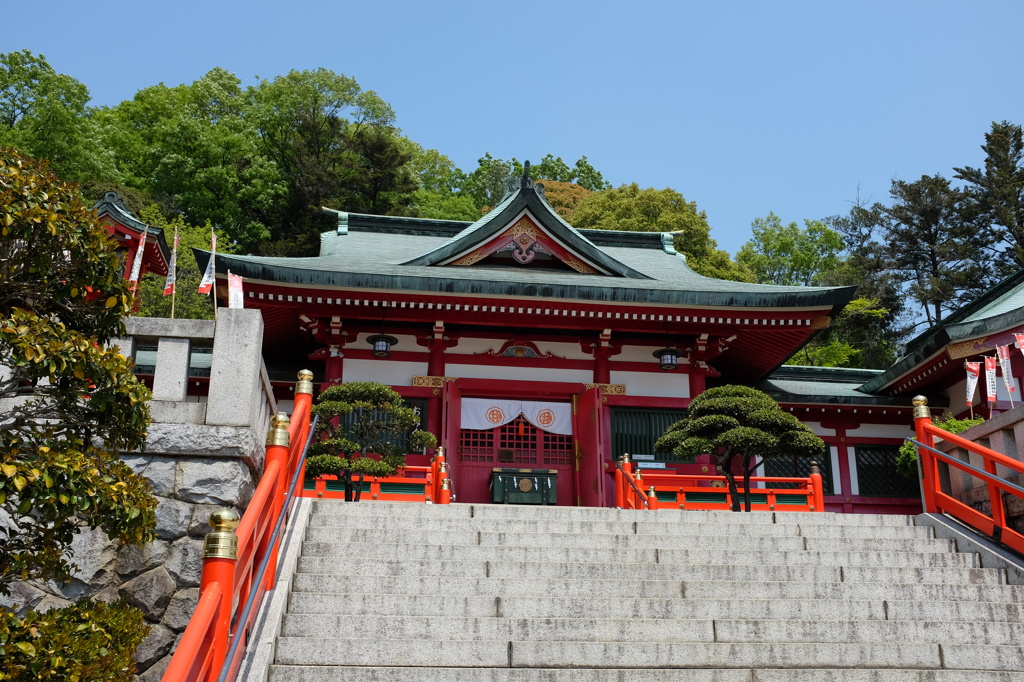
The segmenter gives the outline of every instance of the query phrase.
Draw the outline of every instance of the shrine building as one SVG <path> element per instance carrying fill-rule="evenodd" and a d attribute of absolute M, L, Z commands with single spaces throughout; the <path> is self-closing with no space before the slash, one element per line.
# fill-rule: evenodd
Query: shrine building
<path fill-rule="evenodd" d="M 374 381 L 390 385 L 421 413 L 424 425 L 445 447 L 458 502 L 487 502 L 491 470 L 503 466 L 557 471 L 557 504 L 613 507 L 613 459 L 628 451 L 641 466 L 708 474 L 710 457 L 682 463 L 654 453 L 653 444 L 666 427 L 683 417 L 691 399 L 710 386 L 736 383 L 762 388 L 825 440 L 830 450 L 820 461 L 830 511 L 915 513 L 921 509 L 917 482 L 896 475 L 893 463 L 898 446 L 912 433 L 912 395 L 928 390 L 933 408 L 963 401 L 949 397 L 956 388 L 956 353 L 987 343 L 1012 328 L 1024 331 L 1024 287 L 1021 276 L 1006 284 L 1001 305 L 1018 313 L 985 323 L 992 308 L 981 301 L 910 344 L 907 356 L 888 371 L 784 366 L 785 361 L 829 324 L 855 295 L 855 288 L 772 286 L 719 280 L 696 274 L 673 247 L 671 234 L 574 229 L 546 203 L 542 186 L 526 176 L 510 179 L 504 199 L 476 223 L 336 212 L 337 228 L 322 235 L 318 257 L 284 258 L 217 254 L 217 296 L 226 301 L 228 271 L 244 279 L 244 306 L 263 312 L 265 363 L 287 412 L 289 385 L 298 368 L 309 366 L 323 387 L 347 381 Z M 807 476 L 810 461 L 797 458 L 766 462 L 763 475 Z M 195 252 L 203 269 L 210 253 Z M 1015 376 L 1022 374 L 1021 360 L 1014 358 Z"/>

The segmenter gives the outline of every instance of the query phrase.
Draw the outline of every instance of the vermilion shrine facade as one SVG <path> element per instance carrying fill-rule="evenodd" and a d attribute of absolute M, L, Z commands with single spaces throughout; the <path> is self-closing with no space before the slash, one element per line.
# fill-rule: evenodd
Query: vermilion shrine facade
<path fill-rule="evenodd" d="M 309 364 L 324 386 L 343 381 L 376 381 L 392 386 L 423 414 L 424 425 L 444 444 L 459 502 L 487 502 L 490 471 L 503 466 L 557 471 L 557 504 L 612 506 L 614 458 L 628 451 L 644 466 L 707 474 L 710 458 L 689 462 L 666 461 L 653 453 L 653 442 L 707 386 L 743 383 L 766 390 L 825 440 L 830 448 L 822 463 L 829 511 L 912 512 L 920 508 L 916 482 L 898 478 L 891 467 L 896 448 L 912 433 L 911 395 L 931 387 L 932 406 L 941 406 L 950 387 L 912 381 L 904 391 L 878 371 L 780 367 L 853 299 L 854 288 L 785 287 L 721 281 L 696 274 L 672 246 L 672 234 L 575 230 L 546 203 L 541 186 L 525 176 L 511 180 L 504 200 L 476 223 L 338 213 L 337 229 L 322 235 L 320 255 L 304 259 L 217 255 L 216 270 L 221 300 L 226 298 L 226 272 L 244 277 L 244 306 L 263 311 L 264 355 L 273 380 Z M 768 463 L 767 475 L 806 476 L 810 462 L 797 459 Z M 210 254 L 197 252 L 202 268 Z M 865 384 L 878 384 L 881 390 L 864 391 Z"/>

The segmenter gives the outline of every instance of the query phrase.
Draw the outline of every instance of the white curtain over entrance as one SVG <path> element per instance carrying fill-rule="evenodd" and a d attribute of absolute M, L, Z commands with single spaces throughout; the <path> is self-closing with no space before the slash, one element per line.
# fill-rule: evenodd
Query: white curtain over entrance
<path fill-rule="evenodd" d="M 521 414 L 533 425 L 543 430 L 560 435 L 572 435 L 572 420 L 571 405 L 567 403 L 490 399 L 462 398 L 461 427 L 465 429 L 488 430 L 512 421 Z"/>

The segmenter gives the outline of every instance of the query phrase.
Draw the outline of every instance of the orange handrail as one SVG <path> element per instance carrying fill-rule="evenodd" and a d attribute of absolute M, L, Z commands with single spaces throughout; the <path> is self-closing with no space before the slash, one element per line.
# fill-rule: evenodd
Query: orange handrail
<path fill-rule="evenodd" d="M 216 531 L 207 536 L 199 604 L 162 678 L 163 682 L 209 682 L 234 678 L 241 660 L 229 653 L 229 629 L 234 639 L 230 647 L 231 652 L 244 651 L 245 639 L 257 612 L 254 608 L 247 615 L 234 613 L 233 609 L 251 599 L 258 603 L 266 591 L 274 586 L 274 573 L 280 536 L 271 539 L 276 521 L 279 527 L 283 522 L 281 512 L 287 506 L 287 485 L 300 466 L 309 430 L 309 420 L 312 397 L 312 375 L 304 370 L 296 387 L 294 412 L 290 421 L 283 415 L 275 415 L 269 436 L 264 473 L 241 520 L 232 512 L 235 520 L 216 526 Z M 261 566 L 269 568 L 263 579 L 257 578 Z M 213 535 L 219 535 L 218 541 L 210 542 Z"/>
<path fill-rule="evenodd" d="M 700 510 L 731 509 L 732 503 L 731 495 L 726 485 L 727 477 L 705 474 L 691 475 L 669 474 L 645 469 L 642 474 L 632 472 L 632 464 L 626 460 L 620 463 L 616 461 L 616 506 L 620 508 L 655 510 L 661 508 Z M 751 510 L 776 510 L 821 512 L 825 511 L 823 482 L 820 473 L 812 472 L 808 478 L 792 477 L 750 477 L 751 483 L 768 484 L 766 488 L 751 488 L 751 494 L 765 495 L 765 501 L 752 503 Z M 691 499 L 706 496 L 710 493 L 723 495 L 722 500 L 714 501 Z M 658 491 L 675 495 L 675 500 L 658 498 Z M 776 488 L 772 484 L 795 484 L 799 486 L 795 488 Z M 707 483 L 720 482 L 723 487 L 707 487 Z M 746 490 L 740 487 L 737 494 L 743 495 Z M 793 497 L 804 497 L 802 504 Z"/>
<path fill-rule="evenodd" d="M 918 448 L 923 475 L 922 494 L 925 511 L 929 513 L 945 513 L 969 525 L 1018 552 L 1024 553 L 1024 535 L 1007 526 L 1003 492 L 1024 500 L 1024 488 L 998 476 L 996 465 L 1024 475 L 1024 463 L 933 425 L 926 399 L 922 395 L 914 398 L 914 415 L 916 439 L 910 439 Z M 986 483 L 991 512 L 987 515 L 943 490 L 938 466 L 941 462 Z M 934 442 L 937 437 L 983 459 L 983 469 L 934 448 Z"/>

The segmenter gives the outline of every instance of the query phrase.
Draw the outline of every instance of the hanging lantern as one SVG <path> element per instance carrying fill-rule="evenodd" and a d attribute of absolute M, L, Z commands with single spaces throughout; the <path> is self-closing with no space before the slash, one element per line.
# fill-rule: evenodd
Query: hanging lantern
<path fill-rule="evenodd" d="M 678 366 L 679 353 L 678 349 L 666 347 L 653 352 L 653 356 L 659 360 L 660 369 L 663 371 L 675 371 Z"/>
<path fill-rule="evenodd" d="M 399 342 L 395 337 L 383 334 L 376 334 L 367 338 L 367 342 L 373 346 L 373 355 L 377 358 L 388 358 L 391 353 L 391 347 Z"/>

